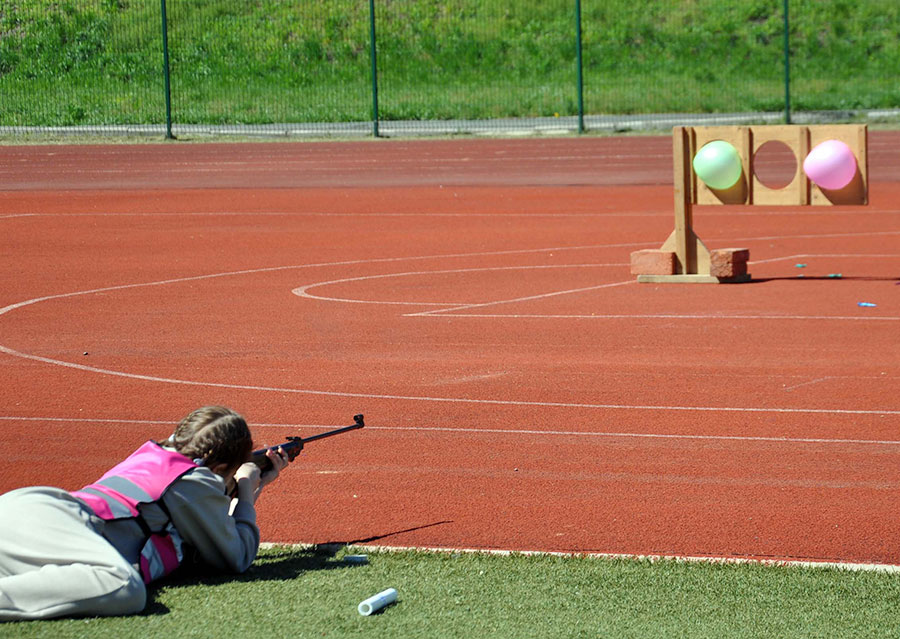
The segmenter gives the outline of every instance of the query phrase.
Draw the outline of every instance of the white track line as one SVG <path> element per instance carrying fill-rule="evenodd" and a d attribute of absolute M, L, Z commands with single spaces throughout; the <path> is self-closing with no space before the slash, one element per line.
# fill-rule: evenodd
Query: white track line
<path fill-rule="evenodd" d="M 777 567 L 791 567 L 821 569 L 828 568 L 852 571 L 864 571 L 900 573 L 900 566 L 889 564 L 763 559 L 731 557 L 636 554 L 589 552 L 566 552 L 531 550 L 477 549 L 467 548 L 392 546 L 355 544 L 350 547 L 391 552 L 420 551 L 430 552 L 499 555 L 550 556 L 607 560 L 612 559 L 623 559 L 645 561 L 671 561 L 695 563 L 756 564 Z M 900 441 L 844 440 L 751 437 L 739 436 L 707 436 L 618 433 L 585 433 L 569 431 L 532 431 L 497 429 L 475 429 L 404 427 L 379 427 L 367 426 L 366 430 L 417 431 L 456 431 L 501 434 L 522 434 L 617 437 L 650 437 L 716 440 L 767 441 L 778 443 L 865 444 L 900 445 Z M 0 421 L 25 421 L 40 422 L 145 424 L 174 426 L 174 422 L 169 420 L 138 420 L 126 419 L 0 416 Z M 325 429 L 333 427 L 324 425 L 274 424 L 254 424 L 254 427 L 307 428 Z M 260 547 L 267 548 L 282 546 L 306 549 L 314 548 L 311 544 L 264 542 Z"/>
<path fill-rule="evenodd" d="M 866 410 L 696 406 L 668 406 L 517 401 L 511 400 L 417 396 L 348 392 L 221 383 L 146 375 L 100 368 L 21 352 L 0 344 L 0 352 L 20 358 L 82 371 L 150 382 L 227 389 L 302 394 L 324 396 L 443 403 L 458 403 L 503 406 L 529 406 L 551 408 L 608 409 L 664 411 L 736 412 L 788 414 L 900 415 L 900 410 Z M 546 253 L 557 251 L 635 246 L 634 244 L 622 244 L 563 247 L 424 256 L 369 259 L 251 269 L 169 279 L 157 281 L 104 287 L 82 291 L 44 296 L 5 306 L 0 309 L 0 316 L 20 308 L 41 302 L 97 293 L 172 284 L 259 273 L 361 264 L 392 263 L 405 261 L 506 255 Z M 840 234 L 844 236 L 858 234 Z"/>
<path fill-rule="evenodd" d="M 473 404 L 479 405 L 606 410 L 634 410 L 676 412 L 711 412 L 734 413 L 789 414 L 844 415 L 900 415 L 900 410 L 893 409 L 873 410 L 794 408 L 737 407 L 660 405 L 639 405 L 563 402 L 547 402 L 451 397 L 417 396 L 323 390 L 222 383 L 206 381 L 180 379 L 124 372 L 79 364 L 20 352 L 0 344 L 0 352 L 20 358 L 77 370 L 148 382 L 234 390 L 271 392 L 349 398 L 422 402 Z"/>
<path fill-rule="evenodd" d="M 44 218 L 69 217 L 223 217 L 231 216 L 310 217 L 347 217 L 370 218 L 394 217 L 453 218 L 474 218 L 478 217 L 501 218 L 573 218 L 672 217 L 672 211 L 667 209 L 633 211 L 600 208 L 595 212 L 549 212 L 539 211 L 517 212 L 470 212 L 462 213 L 426 211 L 401 213 L 388 211 L 376 212 L 285 211 L 196 211 L 174 212 L 91 212 L 87 211 L 63 213 L 21 213 L 0 215 L 0 219 L 10 219 L 26 217 Z M 774 209 L 759 212 L 755 211 L 718 211 L 717 208 L 704 212 L 704 218 L 715 216 L 730 217 L 751 216 L 755 217 L 784 216 L 797 216 L 796 210 L 778 211 Z M 873 215 L 898 214 L 892 211 L 865 210 L 853 212 L 854 217 L 862 215 Z M 830 207 L 825 210 L 816 211 L 816 215 L 833 215 L 846 216 L 847 212 Z"/>
<path fill-rule="evenodd" d="M 585 319 L 608 320 L 635 319 L 673 319 L 696 320 L 762 320 L 853 321 L 900 321 L 900 316 L 816 316 L 782 315 L 689 315 L 663 314 L 512 314 L 478 314 L 454 313 L 449 316 L 455 318 L 514 319 Z M 420 317 L 434 316 L 445 311 L 439 311 L 405 315 L 409 317 Z M 445 310 L 449 314 L 451 309 Z M 495 302 L 498 304 L 506 302 Z"/>
<path fill-rule="evenodd" d="M 318 300 L 335 302 L 389 305 L 438 306 L 443 308 L 432 311 L 403 315 L 407 317 L 420 317 L 486 306 L 533 300 L 624 285 L 633 284 L 634 280 L 553 292 L 505 300 L 498 300 L 489 302 L 457 305 L 447 302 L 413 302 L 366 300 L 347 298 L 328 297 L 309 293 L 311 289 L 329 285 L 352 282 L 399 277 L 424 276 L 439 274 L 538 269 L 567 268 L 621 267 L 625 264 L 570 264 L 568 265 L 543 265 L 504 267 L 494 267 L 396 273 L 348 278 L 312 283 L 295 289 L 291 292 L 300 297 Z"/>
<path fill-rule="evenodd" d="M 142 213 L 130 212 L 103 212 L 95 213 L 87 212 L 65 213 L 27 213 L 0 215 L 0 219 L 8 219 L 26 217 L 145 217 L 209 217 L 248 216 L 259 217 L 263 216 L 278 217 L 330 217 L 339 218 L 343 217 L 364 218 L 401 217 L 442 218 L 473 218 L 484 217 L 493 219 L 500 218 L 605 218 L 616 217 L 645 217 L 672 216 L 670 211 L 626 211 L 608 209 L 601 212 L 565 213 L 555 213 L 538 211 L 532 212 L 472 212 L 462 213 L 440 212 L 410 212 L 406 213 L 390 212 L 350 212 L 300 211 L 296 212 L 280 211 L 259 211 L 171 212 L 146 212 Z"/>
<path fill-rule="evenodd" d="M 745 238 L 734 240 L 720 240 L 723 241 L 766 241 L 796 239 L 828 239 L 858 237 L 900 235 L 900 231 L 868 231 L 866 232 L 844 233 L 812 234 L 782 235 L 783 236 L 763 236 L 751 238 Z"/>
<path fill-rule="evenodd" d="M 576 265 L 498 267 L 432 271 L 407 272 L 348 278 L 312 283 L 294 289 L 291 293 L 305 298 L 342 303 L 419 306 L 438 306 L 443 308 L 415 313 L 404 314 L 404 317 L 434 317 L 440 315 L 449 315 L 455 318 L 522 319 L 583 319 L 608 320 L 631 319 L 741 320 L 892 321 L 900 321 L 900 316 L 847 316 L 771 315 L 709 314 L 606 314 L 602 313 L 582 314 L 510 314 L 462 313 L 458 311 L 541 299 L 633 284 L 636 280 L 609 283 L 588 287 L 558 291 L 516 298 L 447 307 L 449 303 L 366 300 L 352 298 L 317 295 L 310 293 L 311 289 L 329 285 L 395 277 L 426 276 L 433 274 L 525 269 L 589 267 L 624 265 L 587 264 L 589 265 Z"/>
<path fill-rule="evenodd" d="M 794 389 L 803 387 L 820 383 L 820 382 L 827 381 L 834 379 L 834 377 L 828 376 L 823 377 L 786 387 L 781 390 L 788 392 L 794 390 Z"/>
<path fill-rule="evenodd" d="M 368 431 L 465 433 L 478 434 L 524 435 L 600 438 L 613 438 L 679 440 L 760 442 L 772 443 L 900 446 L 900 440 L 831 439 L 823 438 L 801 438 L 766 436 L 706 435 L 617 432 L 605 432 L 517 429 L 507 429 L 460 427 L 374 426 L 367 425 L 364 429 Z M 138 420 L 132 419 L 16 416 L 0 416 L 0 421 L 14 421 L 64 423 L 91 423 L 104 424 L 108 423 L 140 425 L 162 425 L 175 426 L 176 420 Z M 335 425 L 313 424 L 253 423 L 251 427 L 260 428 L 307 429 L 324 430 L 335 428 Z"/>
<path fill-rule="evenodd" d="M 623 267 L 628 265 L 607 263 L 602 264 L 592 263 L 590 264 L 533 265 L 494 267 L 487 267 L 403 272 L 344 278 L 308 284 L 291 290 L 293 294 L 299 297 L 324 301 L 351 303 L 391 305 L 434 306 L 446 307 L 456 305 L 451 302 L 414 302 L 366 300 L 320 296 L 309 293 L 310 289 L 329 285 L 372 280 L 405 277 L 497 271 L 558 269 L 565 268 L 600 268 Z M 463 305 L 459 308 L 466 308 L 479 305 Z M 564 294 L 565 292 L 547 294 L 550 295 Z M 433 312 L 442 312 L 446 309 Z"/>
<path fill-rule="evenodd" d="M 413 256 L 386 258 L 377 258 L 258 268 L 166 279 L 157 281 L 109 286 L 67 293 L 48 295 L 23 301 L 0 308 L 0 316 L 23 307 L 46 301 L 121 290 L 168 285 L 196 281 L 262 273 L 342 266 L 401 262 L 509 255 L 551 253 L 559 251 L 585 250 L 607 248 L 618 248 L 645 245 L 639 244 L 590 245 L 571 247 L 561 247 L 468 253 L 444 254 L 425 256 Z"/>
<path fill-rule="evenodd" d="M 601 313 L 583 314 L 507 314 L 463 313 L 457 312 L 470 309 L 544 299 L 559 296 L 634 284 L 636 280 L 608 283 L 594 286 L 571 289 L 515 298 L 478 303 L 455 305 L 449 302 L 374 300 L 318 295 L 311 293 L 312 289 L 332 285 L 392 278 L 478 272 L 570 268 L 620 267 L 625 264 L 591 264 L 536 265 L 399 272 L 330 280 L 311 283 L 293 289 L 292 293 L 302 298 L 341 303 L 416 306 L 435 306 L 443 308 L 407 314 L 403 317 L 434 317 L 440 315 L 449 315 L 456 318 L 519 319 L 580 319 L 611 320 L 626 319 L 759 320 L 900 321 L 899 316 L 826 316 L 758 314 L 754 315 L 726 314 L 606 314 Z M 810 256 L 792 256 L 778 260 Z"/>
<path fill-rule="evenodd" d="M 753 436 L 705 435 L 614 432 L 559 431 L 555 430 L 546 431 L 533 429 L 501 429 L 454 427 L 394 427 L 366 426 L 372 430 L 411 431 L 421 431 L 503 434 L 517 435 L 560 436 L 598 438 L 660 439 L 665 440 L 733 441 L 799 444 L 850 444 L 900 446 L 900 440 L 870 440 L 848 439 L 804 438 Z"/>
<path fill-rule="evenodd" d="M 791 261 L 801 259 L 816 259 L 820 258 L 835 259 L 857 259 L 861 258 L 894 259 L 900 259 L 900 254 L 814 254 L 804 253 L 766 259 L 749 261 L 750 264 L 757 264 L 770 263 L 782 261 Z"/>
<path fill-rule="evenodd" d="M 409 552 L 414 551 L 451 554 L 478 554 L 502 556 L 558 557 L 576 559 L 648 561 L 652 563 L 668 561 L 686 563 L 753 565 L 761 565 L 775 568 L 784 567 L 811 569 L 834 569 L 855 572 L 873 572 L 895 574 L 900 574 L 900 565 L 890 564 L 839 562 L 824 560 L 760 559 L 740 557 L 694 556 L 651 554 L 635 554 L 592 552 L 570 552 L 531 550 L 481 549 L 471 548 L 394 546 L 359 544 L 352 544 L 345 548 L 363 549 L 385 552 Z M 314 549 L 322 545 L 267 542 L 259 544 L 263 548 L 291 547 L 306 550 Z"/>
<path fill-rule="evenodd" d="M 433 316 L 444 313 L 456 316 L 455 312 L 468 309 L 527 301 L 530 301 L 564 295 L 634 284 L 637 280 L 629 280 L 627 281 L 610 283 L 588 287 L 559 291 L 505 300 L 497 300 L 489 302 L 465 305 L 437 310 L 405 315 L 408 317 L 416 317 Z"/>

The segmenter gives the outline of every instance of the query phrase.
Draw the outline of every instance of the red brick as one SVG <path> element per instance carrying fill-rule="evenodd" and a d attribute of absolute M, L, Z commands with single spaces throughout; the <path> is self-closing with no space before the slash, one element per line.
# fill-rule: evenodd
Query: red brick
<path fill-rule="evenodd" d="M 666 251 L 659 249 L 645 249 L 643 250 L 635 251 L 631 253 L 631 274 L 636 275 L 671 275 L 675 273 L 675 253 L 670 251 Z"/>
<path fill-rule="evenodd" d="M 727 278 L 747 274 L 747 262 L 749 258 L 749 249 L 728 248 L 710 251 L 710 274 L 716 277 Z"/>

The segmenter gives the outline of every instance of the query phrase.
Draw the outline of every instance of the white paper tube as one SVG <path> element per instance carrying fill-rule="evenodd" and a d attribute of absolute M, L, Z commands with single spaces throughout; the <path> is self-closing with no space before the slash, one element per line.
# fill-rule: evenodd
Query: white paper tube
<path fill-rule="evenodd" d="M 389 588 L 361 602 L 358 606 L 359 615 L 368 616 L 390 604 L 397 600 L 397 591 L 393 588 Z"/>

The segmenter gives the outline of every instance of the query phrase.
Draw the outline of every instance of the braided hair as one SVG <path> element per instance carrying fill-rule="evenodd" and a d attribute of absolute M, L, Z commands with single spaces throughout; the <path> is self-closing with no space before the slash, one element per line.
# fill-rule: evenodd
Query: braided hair
<path fill-rule="evenodd" d="M 176 451 L 191 459 L 201 460 L 204 465 L 208 467 L 224 464 L 229 468 L 236 468 L 249 459 L 253 445 L 252 438 L 248 425 L 242 416 L 228 408 L 220 406 L 206 406 L 195 410 L 181 420 L 169 440 L 160 444 L 174 447 Z"/>

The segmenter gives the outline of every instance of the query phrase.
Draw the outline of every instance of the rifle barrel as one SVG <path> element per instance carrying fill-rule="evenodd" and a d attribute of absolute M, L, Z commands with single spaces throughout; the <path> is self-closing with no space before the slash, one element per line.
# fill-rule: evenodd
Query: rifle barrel
<path fill-rule="evenodd" d="M 365 427 L 360 418 L 360 422 L 353 425 L 325 432 L 302 439 L 303 444 L 336 435 L 353 430 L 359 429 Z"/>
<path fill-rule="evenodd" d="M 267 450 L 276 450 L 282 446 L 286 451 L 290 451 L 300 445 L 302 451 L 302 446 L 309 442 L 329 437 L 353 430 L 359 429 L 364 427 L 364 415 L 358 414 L 353 417 L 355 423 L 352 425 L 328 431 L 311 436 L 307 438 L 291 438 L 284 443 L 253 451 L 251 455 L 251 461 L 259 466 L 264 471 L 268 470 L 271 466 L 271 462 L 266 456 Z M 291 460 L 297 455 L 290 455 Z"/>

